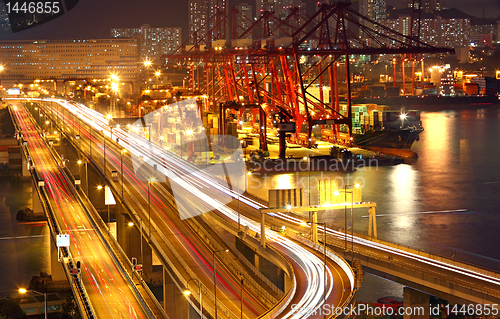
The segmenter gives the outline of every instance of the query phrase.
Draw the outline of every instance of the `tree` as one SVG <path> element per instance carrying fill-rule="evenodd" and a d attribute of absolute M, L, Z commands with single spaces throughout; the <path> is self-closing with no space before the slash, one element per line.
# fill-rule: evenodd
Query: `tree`
<path fill-rule="evenodd" d="M 5 317 L 3 318 L 16 319 L 22 319 L 26 318 L 26 316 L 19 305 L 13 301 L 9 299 L 2 299 L 4 300 L 0 300 L 0 318 Z"/>
<path fill-rule="evenodd" d="M 75 300 L 74 299 L 73 295 L 68 295 L 65 302 L 62 307 L 63 311 L 63 315 L 65 319 L 66 318 L 81 319 L 81 315 Z"/>

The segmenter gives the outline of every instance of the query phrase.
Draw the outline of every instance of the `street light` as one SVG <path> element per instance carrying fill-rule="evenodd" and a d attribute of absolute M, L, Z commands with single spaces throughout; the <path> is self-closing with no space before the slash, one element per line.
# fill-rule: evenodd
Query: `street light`
<path fill-rule="evenodd" d="M 21 288 L 17 291 L 22 294 L 23 294 L 29 291 L 37 294 L 45 296 L 44 297 L 44 318 L 47 319 L 47 303 L 46 292 L 42 293 L 34 290 L 30 290 L 23 288 Z"/>
<path fill-rule="evenodd" d="M 109 224 L 110 222 L 110 211 L 109 207 L 110 205 L 105 203 L 105 204 L 107 207 L 107 223 Z M 97 186 L 97 190 L 102 190 L 103 188 L 103 186 L 99 185 Z M 106 194 L 104 194 L 105 196 L 106 199 Z M 107 226 L 109 227 L 109 225 Z"/>
<path fill-rule="evenodd" d="M 103 154 L 103 164 L 105 177 L 107 176 L 106 167 L 106 146 L 105 139 L 106 141 L 105 137 L 106 139 L 104 132 L 104 130 L 100 131 L 102 132 L 103 138 L 103 149 L 104 147 Z"/>
<path fill-rule="evenodd" d="M 126 153 L 127 153 L 127 149 L 123 148 L 120 153 L 121 157 L 121 174 L 122 190 L 122 203 L 124 200 L 124 185 L 123 168 L 123 154 Z"/>
<path fill-rule="evenodd" d="M 85 161 L 79 160 L 76 162 L 80 165 L 84 164 L 85 166 L 86 187 L 85 191 L 86 190 L 88 196 L 88 163 Z"/>
<path fill-rule="evenodd" d="M 202 285 L 200 281 L 198 279 L 194 278 L 190 278 L 187 282 L 186 284 L 186 288 L 183 292 L 183 293 L 187 298 L 191 293 L 191 291 L 189 289 L 189 284 L 192 279 L 196 284 L 198 286 L 198 290 L 200 303 L 200 319 L 204 318 L 203 317 L 203 310 L 202 291 Z"/>
<path fill-rule="evenodd" d="M 217 319 L 217 297 L 216 278 L 216 254 L 220 252 L 227 252 L 230 250 L 224 249 L 226 250 L 221 250 L 213 251 L 213 263 L 214 281 L 214 301 L 215 314 L 214 319 Z"/>
<path fill-rule="evenodd" d="M 137 218 L 139 218 L 140 224 L 140 246 L 141 256 L 141 260 L 140 260 L 142 265 L 144 265 L 143 256 L 143 223 L 141 218 L 139 217 L 137 215 Z M 128 226 L 134 226 L 134 223 L 132 222 L 128 222 Z"/>
<path fill-rule="evenodd" d="M 161 71 L 159 70 L 158 69 L 155 73 L 156 81 L 158 86 L 158 79 L 161 75 Z"/>
<path fill-rule="evenodd" d="M 348 251 L 347 246 L 347 199 L 348 187 L 352 187 L 359 188 L 360 185 L 356 183 L 355 185 L 351 185 L 345 184 L 344 187 L 344 197 L 345 227 L 345 251 Z M 351 258 L 353 262 L 353 250 L 354 252 L 353 245 L 353 202 L 354 190 L 350 190 L 351 196 L 351 251 Z M 337 196 L 340 194 L 339 191 L 334 191 L 334 195 Z"/>
<path fill-rule="evenodd" d="M 154 177 L 150 177 L 147 182 L 148 182 L 148 216 L 149 232 L 149 236 L 151 239 L 151 207 L 150 198 L 151 200 L 150 191 L 150 184 L 156 182 L 156 178 Z"/>

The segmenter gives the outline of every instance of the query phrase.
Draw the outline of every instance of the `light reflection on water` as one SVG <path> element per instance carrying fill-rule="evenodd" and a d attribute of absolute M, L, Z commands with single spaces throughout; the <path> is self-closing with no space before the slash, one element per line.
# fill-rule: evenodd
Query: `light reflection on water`
<path fill-rule="evenodd" d="M 496 233 L 500 223 L 500 166 L 498 162 L 500 155 L 500 112 L 497 108 L 489 110 L 468 110 L 422 113 L 422 119 L 425 130 L 420 136 L 420 141 L 415 143 L 412 148 L 420 157 L 416 160 L 412 160 L 405 164 L 347 173 L 341 172 L 311 172 L 311 204 L 318 204 L 317 180 L 344 177 L 351 185 L 356 178 L 364 179 L 363 200 L 377 202 L 377 214 L 390 215 L 378 217 L 377 221 L 380 238 L 443 255 L 460 259 L 486 267 L 500 270 L 500 263 L 479 256 L 485 256 L 500 260 L 500 252 L 491 243 L 498 242 Z M 280 188 L 293 187 L 304 187 L 304 197 L 308 198 L 308 172 L 283 175 L 287 177 L 268 176 L 266 180 L 277 180 Z M 249 192 L 265 199 L 270 183 L 262 183 L 264 178 L 252 175 L 249 181 Z M 354 228 L 356 232 L 367 233 L 368 227 L 367 209 L 355 209 L 354 218 Z M 344 227 L 344 210 L 320 213 L 320 219 L 325 220 L 333 227 Z M 451 211 L 465 209 L 465 212 L 418 214 L 422 212 Z"/>
<path fill-rule="evenodd" d="M 0 292 L 7 295 L 16 291 L 20 287 L 26 287 L 33 276 L 38 275 L 42 272 L 50 273 L 50 261 L 49 230 L 46 223 L 27 223 L 16 221 L 16 215 L 19 210 L 31 206 L 31 183 L 15 182 L 11 182 L 5 177 L 0 177 L 0 214 L 0 256 L 2 256 L 2 270 L 0 273 Z"/>

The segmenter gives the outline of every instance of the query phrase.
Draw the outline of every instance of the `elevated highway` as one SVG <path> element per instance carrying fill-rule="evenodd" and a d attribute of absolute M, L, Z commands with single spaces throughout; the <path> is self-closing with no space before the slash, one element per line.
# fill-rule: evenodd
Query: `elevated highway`
<path fill-rule="evenodd" d="M 151 186 L 144 177 L 151 173 L 151 167 L 156 165 L 157 171 L 164 179 L 167 171 L 175 173 L 170 179 L 171 188 L 173 179 L 176 186 L 186 190 L 185 202 L 176 202 L 177 207 L 181 212 L 190 206 L 209 205 L 228 220 L 235 221 L 237 213 L 223 204 L 217 202 L 216 198 L 226 191 L 214 184 L 215 179 L 210 175 L 185 178 L 187 170 L 192 172 L 192 167 L 186 167 L 184 161 L 137 136 L 116 128 L 112 130 L 107 126 L 107 121 L 99 114 L 80 105 L 57 100 L 53 102 L 61 106 L 50 108 L 50 103 L 43 102 L 46 114 L 50 114 L 53 120 L 65 121 L 65 134 L 73 139 L 77 134 L 81 137 L 77 143 L 89 156 L 92 152 L 92 160 L 104 158 L 104 141 L 106 140 L 106 161 L 97 164 L 103 171 L 106 162 L 106 175 L 111 176 L 111 170 L 121 172 L 122 160 L 124 164 L 124 202 L 132 193 L 130 187 L 134 187 L 142 198 L 130 199 L 129 203 L 134 202 L 135 209 L 131 216 L 138 223 L 147 224 L 151 215 L 151 238 L 147 230 L 145 234 L 153 245 L 155 241 L 162 241 L 165 246 L 170 240 L 191 253 L 203 245 L 191 245 L 182 232 L 169 230 L 175 223 L 165 215 L 164 201 L 160 200 L 157 188 L 164 186 L 159 183 Z M 295 303 L 309 309 L 316 309 L 323 303 L 323 287 L 327 288 L 326 303 L 337 302 L 341 304 L 352 299 L 354 291 L 354 279 L 352 271 L 346 264 L 340 266 L 337 261 L 328 263 L 327 277 L 325 279 L 321 253 L 316 252 L 278 234 L 274 234 L 270 239 L 274 248 L 287 258 L 292 265 L 294 272 L 292 282 L 282 299 L 268 311 L 262 311 L 262 318 L 276 318 L 279 312 L 283 318 L 297 317 L 291 310 L 291 305 Z M 172 267 L 179 289 L 183 289 L 193 273 L 190 269 L 201 270 L 205 269 L 205 275 L 195 274 L 197 278 L 202 278 L 205 292 L 210 292 L 213 270 L 210 266 L 213 248 L 206 253 L 202 251 L 198 256 L 190 256 L 195 265 L 184 262 L 187 258 L 172 258 L 165 258 L 165 264 L 179 267 Z M 221 279 L 217 269 L 218 290 L 222 287 L 221 303 L 226 307 L 218 313 L 233 317 L 234 310 L 238 310 L 235 301 L 241 298 L 236 290 L 238 283 L 229 277 Z M 150 152 L 152 146 L 154 155 L 147 160 L 148 167 L 140 177 L 133 170 L 128 158 L 121 158 L 121 150 L 126 149 L 138 158 Z M 246 226 L 259 232 L 259 226 L 248 221 Z M 155 251 L 161 260 L 166 253 L 157 247 Z M 193 189 L 191 185 L 199 185 L 199 189 Z M 150 213 L 148 203 L 152 203 Z M 210 309 L 210 296 L 207 304 Z M 342 276 L 343 280 L 335 281 Z M 89 149 L 92 142 L 92 151 Z M 199 261 L 205 265 L 200 266 Z M 203 276 L 211 278 L 206 280 Z"/>
<path fill-rule="evenodd" d="M 37 184 L 36 188 L 48 216 L 52 237 L 58 234 L 69 234 L 71 242 L 69 249 L 63 251 L 62 263 L 69 281 L 74 292 L 82 314 L 86 318 L 166 318 L 165 313 L 151 297 L 143 295 L 136 286 L 142 290 L 141 285 L 138 279 L 134 280 L 124 267 L 130 269 L 127 264 L 120 263 L 119 257 L 113 253 L 112 244 L 104 240 L 106 230 L 104 225 L 100 225 L 94 221 L 90 214 L 93 208 L 88 202 L 82 201 L 49 148 L 45 140 L 41 137 L 33 120 L 29 113 L 21 103 L 14 103 L 10 110 L 19 132 L 22 132 L 22 139 L 31 167 L 31 172 L 36 178 Z M 77 262 L 81 262 L 81 275 L 73 275 L 69 272 L 76 267 Z"/>

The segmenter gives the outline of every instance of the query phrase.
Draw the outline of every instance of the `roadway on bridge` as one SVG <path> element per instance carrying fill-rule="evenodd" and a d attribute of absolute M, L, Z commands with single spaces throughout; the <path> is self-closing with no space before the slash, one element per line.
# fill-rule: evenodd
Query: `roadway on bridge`
<path fill-rule="evenodd" d="M 124 176 L 124 196 L 129 202 L 138 205 L 134 209 L 143 222 L 143 230 L 146 234 L 150 231 L 149 222 L 149 212 L 151 217 L 151 236 L 160 239 L 166 239 L 180 256 L 182 262 L 178 261 L 175 255 L 170 253 L 170 260 L 176 263 L 178 270 L 188 268 L 195 272 L 197 277 L 204 285 L 209 290 L 213 291 L 213 285 L 212 248 L 191 233 L 188 226 L 180 219 L 177 211 L 166 203 L 154 186 L 148 187 L 148 179 L 151 175 L 146 168 L 136 172 L 132 164 L 129 154 L 122 156 L 121 149 L 111 142 L 111 132 L 107 130 L 105 119 L 94 117 L 101 115 L 90 112 L 91 120 L 86 126 L 83 118 L 79 120 L 67 110 L 63 112 L 61 107 L 57 116 L 67 132 L 80 135 L 79 146 L 99 162 L 104 162 L 104 149 L 106 149 L 106 170 L 108 175 L 114 170 L 121 173 L 123 167 Z M 217 293 L 218 307 L 222 305 L 226 307 L 232 318 L 239 318 L 240 308 L 240 282 L 217 261 Z M 245 290 L 244 297 L 244 318 L 255 318 L 267 310 L 255 295 Z M 113 130 L 113 138 L 120 137 L 125 144 L 126 142 L 125 136 L 121 135 L 119 130 Z M 204 307 L 213 305 L 208 298 L 204 298 Z M 105 148 L 101 131 L 108 135 Z M 181 271 L 187 280 L 192 276 L 187 272 Z M 225 313 L 219 310 L 218 317 L 225 318 Z M 74 105 L 65 105 L 70 111 Z M 133 145 L 127 145 L 126 149 L 131 149 Z M 165 247 L 164 251 L 168 253 L 169 248 Z"/>
<path fill-rule="evenodd" d="M 444 278 L 458 285 L 462 285 L 480 291 L 484 288 L 488 290 L 490 295 L 495 296 L 499 295 L 500 280 L 498 274 L 489 274 L 476 267 L 472 267 L 458 262 L 446 260 L 436 256 L 424 256 L 414 251 L 379 241 L 370 240 L 359 236 L 354 236 L 354 249 L 362 255 L 383 259 L 393 258 L 393 262 L 407 265 L 410 267 L 435 274 L 437 277 Z M 261 203 L 259 203 L 249 198 L 238 194 L 221 185 L 217 180 L 201 174 L 197 177 L 195 182 L 200 183 L 206 188 L 217 189 L 225 193 L 247 205 L 254 210 L 254 220 L 258 219 L 256 211 L 266 206 Z M 162 155 L 159 159 L 155 159 L 161 166 L 166 158 L 169 165 L 167 169 L 188 171 L 192 175 L 193 167 L 185 161 L 181 161 L 177 156 L 168 153 Z M 298 225 L 304 221 L 299 218 L 289 216 L 286 212 L 273 214 L 281 220 L 278 224 L 289 226 L 299 231 L 303 231 L 304 227 Z M 336 231 L 332 229 L 328 229 L 329 240 L 336 241 L 341 241 L 345 240 L 344 233 Z M 227 216 L 232 214 L 231 219 L 235 220 L 234 211 L 223 213 Z M 154 152 L 160 154 L 159 147 L 153 146 Z M 143 149 L 149 152 L 149 146 L 143 144 Z M 349 235 L 347 242 L 351 239 Z M 348 246 L 351 245 L 349 241 Z"/>
<path fill-rule="evenodd" d="M 45 182 L 45 187 L 50 200 L 50 205 L 53 209 L 62 232 L 70 234 L 71 244 L 70 251 L 74 261 L 82 261 L 82 272 L 81 276 L 97 318 L 149 318 L 150 316 L 136 296 L 126 279 L 106 249 L 91 221 L 75 197 L 68 183 L 44 141 L 37 131 L 29 113 L 22 104 L 17 103 L 12 109 L 15 119 L 19 125 L 37 171 L 42 177 Z"/>
<path fill-rule="evenodd" d="M 224 193 L 231 191 L 220 186 L 215 178 L 202 174 L 193 174 L 193 166 L 175 155 L 169 153 L 155 145 L 150 145 L 143 138 L 129 134 L 124 129 L 113 129 L 113 138 L 119 137 L 119 142 L 122 147 L 127 149 L 138 157 L 142 154 L 153 154 L 146 162 L 151 165 L 156 164 L 159 171 L 167 171 L 174 172 L 177 185 L 196 195 L 198 201 L 215 208 L 227 218 L 234 221 L 237 215 L 235 211 L 220 203 L 216 199 Z M 295 267 L 296 275 L 299 280 L 294 302 L 304 308 L 313 310 L 323 303 L 323 293 L 325 282 L 323 262 L 320 254 L 314 253 L 291 240 L 277 234 L 268 237 L 271 242 L 281 253 L 289 258 Z M 72 115 L 65 118 L 69 128 L 78 126 L 78 121 L 69 122 L 77 112 L 81 120 L 93 126 L 95 131 L 103 131 L 106 136 L 111 137 L 111 132 L 105 119 L 98 113 L 80 105 L 64 102 L 60 102 Z M 332 285 L 334 279 L 342 278 L 337 274 L 344 271 L 336 264 L 328 263 L 327 280 L 327 302 L 346 300 L 351 291 L 352 287 L 350 280 L 340 280 Z M 135 181 L 142 190 L 143 200 L 146 200 L 145 188 L 148 184 Z M 281 317 L 310 317 L 293 315 L 289 307 Z M 256 231 L 260 231 L 258 224 L 251 224 L 249 219 L 246 223 Z M 114 157 L 115 166 L 120 160 L 119 152 Z M 210 259 L 205 259 L 204 264 L 210 263 Z M 236 287 L 233 282 L 231 286 L 234 292 Z M 97 138 L 93 143 L 100 145 Z M 199 185 L 193 190 L 192 185 Z M 98 148 L 102 153 L 103 146 Z M 332 272 L 338 275 L 333 277 Z M 226 297 L 231 300 L 230 294 Z M 79 128 L 80 132 L 85 126 Z M 221 282 L 224 288 L 225 283 Z"/>

